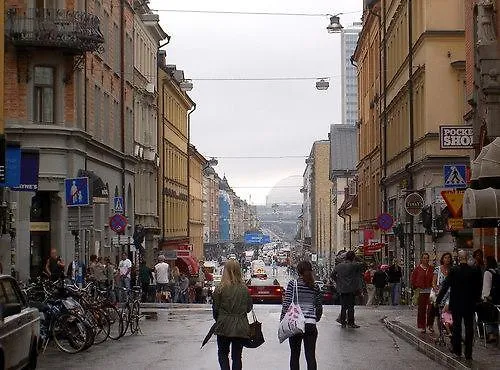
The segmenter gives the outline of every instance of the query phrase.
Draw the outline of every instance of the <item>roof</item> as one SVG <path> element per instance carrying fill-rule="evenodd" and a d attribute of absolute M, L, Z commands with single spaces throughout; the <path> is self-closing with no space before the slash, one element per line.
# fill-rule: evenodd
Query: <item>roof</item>
<path fill-rule="evenodd" d="M 355 173 L 357 160 L 358 160 L 357 149 L 357 130 L 355 125 L 343 124 L 332 124 L 330 132 L 330 178 L 340 176 L 351 175 Z"/>

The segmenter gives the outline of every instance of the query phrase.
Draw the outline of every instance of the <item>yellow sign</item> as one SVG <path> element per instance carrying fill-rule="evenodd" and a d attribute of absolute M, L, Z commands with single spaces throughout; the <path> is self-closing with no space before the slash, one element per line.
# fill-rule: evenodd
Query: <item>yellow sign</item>
<path fill-rule="evenodd" d="M 30 231 L 33 232 L 45 232 L 50 231 L 50 223 L 48 222 L 30 222 Z"/>
<path fill-rule="evenodd" d="M 448 190 L 446 191 L 441 191 L 441 194 L 447 205 L 451 215 L 455 218 L 460 218 L 462 215 L 462 208 L 463 204 L 464 190 Z"/>
<path fill-rule="evenodd" d="M 461 230 L 464 228 L 464 222 L 462 218 L 449 218 L 448 221 L 448 227 L 450 231 L 454 231 Z"/>

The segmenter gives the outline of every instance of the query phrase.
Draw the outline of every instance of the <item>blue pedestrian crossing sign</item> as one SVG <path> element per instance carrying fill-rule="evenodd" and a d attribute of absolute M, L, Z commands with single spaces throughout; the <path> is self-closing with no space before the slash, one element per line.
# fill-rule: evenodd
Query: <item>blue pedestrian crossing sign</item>
<path fill-rule="evenodd" d="M 124 212 L 123 199 L 124 198 L 120 196 L 116 196 L 115 198 L 114 196 L 114 210 L 115 214 L 123 214 Z"/>
<path fill-rule="evenodd" d="M 73 207 L 86 206 L 90 205 L 89 186 L 89 177 L 80 177 L 78 178 L 73 178 L 65 179 L 65 189 L 66 205 L 69 207 Z"/>
<path fill-rule="evenodd" d="M 443 169 L 444 171 L 444 187 L 451 188 L 467 188 L 467 179 L 466 181 L 467 176 L 466 172 L 467 172 L 467 165 L 444 165 Z"/>

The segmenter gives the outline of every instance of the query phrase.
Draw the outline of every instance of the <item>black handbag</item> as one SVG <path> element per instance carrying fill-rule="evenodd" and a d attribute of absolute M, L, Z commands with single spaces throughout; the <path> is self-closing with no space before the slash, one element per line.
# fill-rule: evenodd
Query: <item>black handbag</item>
<path fill-rule="evenodd" d="M 249 325 L 250 328 L 249 333 L 249 339 L 244 340 L 243 346 L 247 348 L 256 348 L 262 345 L 265 341 L 262 331 L 262 323 L 258 321 L 254 311 L 252 308 L 253 321 L 254 322 Z"/>

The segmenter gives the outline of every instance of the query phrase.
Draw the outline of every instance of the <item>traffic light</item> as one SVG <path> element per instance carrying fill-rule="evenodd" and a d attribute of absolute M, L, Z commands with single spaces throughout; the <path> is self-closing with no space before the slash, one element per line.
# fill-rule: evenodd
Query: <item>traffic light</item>
<path fill-rule="evenodd" d="M 433 217 L 432 211 L 432 207 L 431 205 L 427 205 L 422 208 L 421 216 L 422 224 L 425 229 L 425 231 L 428 235 L 432 235 Z"/>

